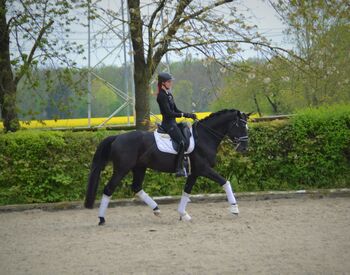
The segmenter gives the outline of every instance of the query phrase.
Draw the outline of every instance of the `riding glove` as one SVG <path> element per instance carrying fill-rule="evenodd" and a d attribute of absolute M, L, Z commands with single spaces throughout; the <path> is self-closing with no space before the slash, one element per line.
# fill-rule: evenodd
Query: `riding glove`
<path fill-rule="evenodd" d="M 192 113 L 184 113 L 183 117 L 184 116 L 186 118 L 190 118 L 194 120 L 198 118 L 197 117 L 196 114 Z"/>

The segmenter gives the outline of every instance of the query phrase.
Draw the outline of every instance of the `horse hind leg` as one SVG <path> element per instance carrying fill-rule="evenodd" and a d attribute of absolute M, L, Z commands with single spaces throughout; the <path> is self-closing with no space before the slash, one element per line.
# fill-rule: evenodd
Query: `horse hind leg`
<path fill-rule="evenodd" d="M 133 170 L 133 178 L 132 189 L 135 194 L 146 204 L 153 210 L 154 215 L 159 216 L 160 216 L 160 210 L 157 204 L 142 188 L 142 184 L 145 176 L 146 168 L 144 167 L 135 167 Z"/>
<path fill-rule="evenodd" d="M 112 195 L 116 188 L 117 187 L 128 172 L 129 171 L 114 171 L 112 176 L 108 183 L 104 189 L 103 195 L 101 201 L 99 209 L 99 215 L 98 215 L 100 222 L 99 220 L 99 225 L 104 225 L 105 223 L 105 214 L 109 204 Z"/>

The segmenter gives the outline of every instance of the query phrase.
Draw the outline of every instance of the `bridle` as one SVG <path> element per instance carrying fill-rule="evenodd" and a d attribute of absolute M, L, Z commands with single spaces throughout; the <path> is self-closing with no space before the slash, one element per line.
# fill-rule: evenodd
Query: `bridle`
<path fill-rule="evenodd" d="M 238 120 L 237 120 L 234 122 L 232 124 L 225 134 L 222 134 L 216 131 L 210 127 L 206 125 L 199 120 L 198 119 L 195 123 L 195 124 L 199 124 L 209 131 L 209 133 L 217 139 L 219 139 L 221 140 L 231 131 L 232 127 L 237 126 L 238 126 Z M 234 138 L 234 143 L 230 138 L 229 141 L 235 145 L 236 145 L 236 149 L 238 148 L 242 141 L 243 142 L 247 142 L 248 140 L 248 136 L 246 135 L 247 136 L 235 137 Z M 245 123 L 245 124 L 247 128 L 247 121 L 243 119 L 238 119 L 241 121 Z"/>

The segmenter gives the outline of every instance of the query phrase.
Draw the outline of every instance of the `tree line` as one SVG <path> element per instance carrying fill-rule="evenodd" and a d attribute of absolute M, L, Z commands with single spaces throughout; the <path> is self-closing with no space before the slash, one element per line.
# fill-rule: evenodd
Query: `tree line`
<path fill-rule="evenodd" d="M 314 1 L 269 1 L 286 26 L 285 35 L 294 45 L 293 51 L 274 46 L 257 32 L 257 28 L 248 24 L 246 18 L 237 12 L 238 4 L 230 0 L 216 0 L 204 6 L 193 1 L 185 0 L 174 2 L 161 0 L 150 3 L 147 8 L 148 14 L 138 1 L 128 0 L 127 7 L 130 16 L 129 27 L 133 50 L 134 70 L 136 124 L 139 129 L 148 129 L 150 112 L 158 112 L 154 98 L 155 92 L 154 81 L 165 54 L 172 52 L 182 54 L 189 49 L 200 54 L 200 59 L 186 58 L 182 61 L 171 64 L 170 69 L 177 79 L 174 92 L 178 105 L 187 111 L 204 111 L 225 108 L 236 108 L 266 114 L 290 113 L 299 108 L 349 101 L 349 66 L 350 62 L 349 50 L 350 40 L 348 6 L 346 0 Z M 121 14 L 100 7 L 95 2 L 74 0 L 66 1 L 0 0 L 0 102 L 1 114 L 6 132 L 19 130 L 18 118 L 32 119 L 37 118 L 86 117 L 86 69 L 73 69 L 76 63 L 68 57 L 70 52 L 83 53 L 82 47 L 58 35 L 69 32 L 72 24 L 79 24 L 79 20 L 73 11 L 79 9 L 85 14 L 89 6 L 91 19 L 103 18 L 107 25 L 122 20 Z M 123 104 L 101 81 L 93 79 L 93 116 L 101 116 Z M 108 67 L 97 68 L 97 73 L 118 87 L 122 82 L 122 68 Z M 243 44 L 249 44 L 266 58 L 237 61 L 236 55 L 241 52 Z M 16 47 L 18 53 L 11 52 L 10 46 Z M 229 12 L 224 15 L 220 11 L 220 7 Z M 163 14 L 168 15 L 164 21 Z"/>
<path fill-rule="evenodd" d="M 338 31 L 334 33 L 342 39 L 338 42 L 332 37 L 332 41 L 338 45 L 337 49 L 333 51 L 334 57 L 330 59 L 318 58 L 318 64 L 325 64 L 311 72 L 302 67 L 309 66 L 302 61 L 287 61 L 281 58 L 275 58 L 268 61 L 264 59 L 252 59 L 235 64 L 240 70 L 230 71 L 225 71 L 214 61 L 188 58 L 183 61 L 173 62 L 170 66 L 170 71 L 176 77 L 173 93 L 179 108 L 188 112 L 198 112 L 215 111 L 225 108 L 236 108 L 245 111 L 253 111 L 261 115 L 290 114 L 300 109 L 312 106 L 317 107 L 325 104 L 350 103 L 349 85 L 350 65 L 343 63 L 347 53 L 348 32 L 340 36 Z M 38 119 L 83 118 L 87 116 L 87 81 L 85 69 L 74 73 L 73 77 L 80 85 L 78 89 L 62 81 L 52 72 L 39 71 L 41 81 L 35 89 L 21 84 L 18 89 L 18 106 L 21 111 L 20 118 L 25 120 Z M 109 115 L 124 103 L 105 83 L 97 78 L 92 78 L 92 117 L 105 117 Z M 124 78 L 124 68 L 115 66 L 103 66 L 94 70 L 95 73 L 116 87 L 123 88 Z M 151 85 L 149 103 L 151 113 L 160 113 L 156 99 L 157 91 L 156 84 L 156 78 Z M 47 88 L 47 77 L 52 78 L 52 88 Z M 127 115 L 127 110 L 123 109 L 118 115 Z"/>
<path fill-rule="evenodd" d="M 19 84 L 17 93 L 18 99 L 17 105 L 19 110 L 19 118 L 24 120 L 41 119 L 83 118 L 87 117 L 88 108 L 87 89 L 87 70 L 85 68 L 67 73 L 70 79 L 64 82 L 57 74 L 62 74 L 62 69 L 54 70 L 38 70 L 35 76 L 39 81 L 34 88 L 24 81 Z M 176 77 L 174 92 L 178 106 L 184 110 L 197 112 L 208 111 L 210 108 L 210 104 L 216 97 L 213 91 L 218 89 L 221 84 L 223 76 L 218 65 L 204 66 L 202 60 L 192 60 L 188 59 L 185 61 L 174 62 L 170 66 L 171 73 Z M 109 86 L 105 84 L 105 81 L 120 89 L 125 93 L 123 89 L 124 85 L 124 67 L 112 66 L 103 66 L 94 69 L 94 73 L 103 79 L 92 77 L 92 97 L 91 101 L 92 113 L 92 117 L 104 117 L 108 116 L 125 102 L 121 97 L 117 96 Z M 150 111 L 155 114 L 159 113 L 159 109 L 156 99 L 157 94 L 156 79 L 154 79 L 150 86 L 150 95 L 149 99 Z M 126 107 L 116 115 L 127 115 Z"/>

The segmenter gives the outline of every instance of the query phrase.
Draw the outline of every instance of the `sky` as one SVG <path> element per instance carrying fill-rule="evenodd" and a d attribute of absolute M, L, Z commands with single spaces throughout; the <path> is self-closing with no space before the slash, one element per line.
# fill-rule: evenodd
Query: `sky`
<path fill-rule="evenodd" d="M 245 2 L 244 0 L 244 4 L 253 14 L 253 18 L 252 18 L 258 26 L 262 33 L 266 32 L 268 34 L 272 34 L 272 36 L 277 35 L 281 35 L 281 32 L 283 28 L 283 26 L 281 22 L 278 18 L 275 11 L 274 10 L 267 1 L 259 0 L 246 0 Z"/>
<path fill-rule="evenodd" d="M 283 46 L 287 46 L 287 44 L 283 38 L 283 25 L 277 17 L 276 13 L 272 7 L 265 0 L 246 0 L 241 2 L 244 4 L 239 6 L 240 11 L 247 16 L 250 16 L 250 23 L 258 25 L 258 31 L 269 39 L 273 41 L 274 45 Z M 119 66 L 123 64 L 124 60 L 123 49 L 121 42 L 113 32 L 102 40 L 99 36 L 96 40 L 95 36 L 102 27 L 106 27 L 101 22 L 93 21 L 91 24 L 91 66 L 95 66 L 96 64 L 111 65 L 115 65 Z M 80 28 L 73 31 L 73 38 L 71 38 L 84 45 L 86 59 L 88 54 L 87 49 L 87 28 Z M 113 9 L 117 11 L 120 9 L 120 1 L 112 0 L 103 0 L 98 4 L 106 9 L 106 8 Z M 242 54 L 243 58 L 255 57 L 259 57 L 256 52 L 249 50 Z M 87 66 L 87 60 L 77 56 L 75 58 L 79 66 Z M 180 59 L 182 58 L 172 54 L 169 58 L 170 62 L 182 60 Z M 114 31 L 121 34 L 121 28 Z M 129 60 L 129 56 L 127 56 L 128 62 Z M 130 52 L 127 47 L 127 52 Z"/>
<path fill-rule="evenodd" d="M 91 21 L 91 37 L 90 41 L 91 49 L 90 54 L 92 67 L 100 65 L 112 65 L 121 66 L 124 62 L 124 57 L 122 44 L 118 36 L 122 34 L 122 29 L 120 24 L 103 37 L 99 34 L 101 30 L 106 28 L 106 25 L 99 19 Z M 274 45 L 278 46 L 289 47 L 283 38 L 284 37 L 282 32 L 284 28 L 280 20 L 278 19 L 275 11 L 266 0 L 234 0 L 241 3 L 238 7 L 240 12 L 250 19 L 249 23 L 258 26 L 258 32 L 267 38 L 272 40 Z M 79 67 L 86 67 L 88 64 L 88 35 L 87 28 L 78 24 L 71 26 L 68 40 L 83 45 L 85 52 L 83 55 L 77 55 L 71 54 L 71 58 L 76 61 Z M 104 9 L 110 9 L 119 12 L 121 5 L 121 0 L 102 0 L 98 2 L 98 6 Z M 246 46 L 246 51 L 240 55 L 244 58 L 255 57 L 260 57 L 257 53 L 251 50 L 248 50 L 249 46 Z M 81 22 L 87 24 L 87 19 L 86 10 L 75 11 Z M 170 63 L 180 60 L 184 58 L 174 54 L 168 56 Z M 127 61 L 130 62 L 130 49 L 129 42 L 126 46 L 127 57 Z M 194 0 L 204 5 L 206 5 L 214 0 Z M 227 15 L 227 6 L 224 5 L 217 9 L 224 9 L 221 11 Z M 151 13 L 153 8 L 148 6 L 143 12 Z M 29 52 L 31 48 L 31 44 L 25 45 L 24 50 Z M 154 3 L 150 0 L 141 0 L 141 4 Z M 11 51 L 16 52 L 16 45 L 12 44 Z M 188 52 L 195 56 L 193 51 Z"/>
<path fill-rule="evenodd" d="M 275 11 L 268 2 L 267 0 L 246 0 L 241 2 L 245 3 L 244 4 L 244 9 L 242 6 L 243 14 L 251 17 L 250 23 L 258 26 L 258 32 L 263 35 L 268 39 L 272 40 L 274 46 L 288 47 L 292 46 L 286 42 L 285 35 L 284 37 L 283 30 L 286 28 L 278 17 Z M 256 57 L 257 53 L 253 51 L 248 51 L 242 55 L 247 58 L 252 57 Z"/>

